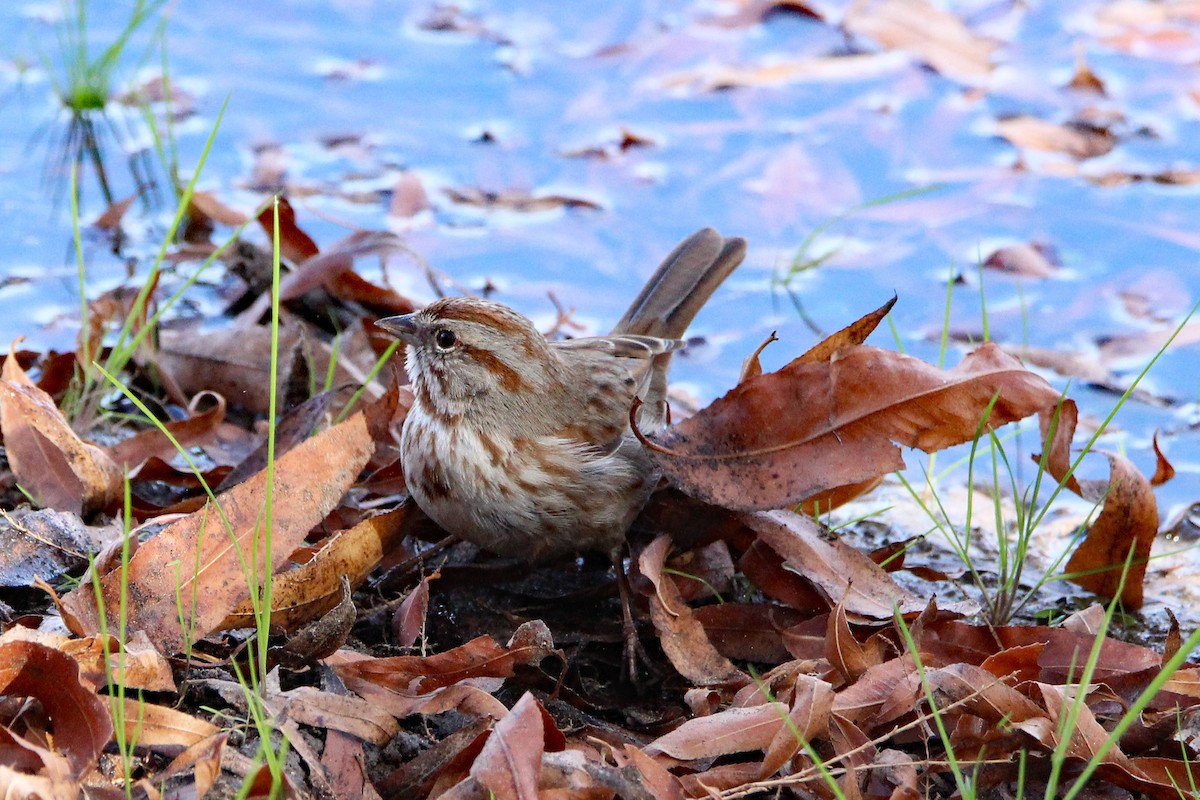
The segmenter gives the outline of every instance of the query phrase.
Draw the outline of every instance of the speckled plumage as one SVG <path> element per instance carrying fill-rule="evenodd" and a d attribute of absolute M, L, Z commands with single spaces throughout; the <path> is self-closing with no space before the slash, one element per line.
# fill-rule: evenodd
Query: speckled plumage
<path fill-rule="evenodd" d="M 458 297 L 439 300 L 417 313 L 380 321 L 381 326 L 403 338 L 408 345 L 406 365 L 416 400 L 404 424 L 401 446 L 406 482 L 416 503 L 445 530 L 497 553 L 530 561 L 587 550 L 610 552 L 617 548 L 660 477 L 628 426 L 629 412 L 636 397 L 642 400 L 637 426 L 648 434 L 664 425 L 666 375 L 671 353 L 684 344 L 679 340 L 697 311 L 744 256 L 744 242 L 706 229 L 687 238 L 663 263 L 610 336 L 550 342 L 524 316 L 501 304 L 476 298 Z"/>

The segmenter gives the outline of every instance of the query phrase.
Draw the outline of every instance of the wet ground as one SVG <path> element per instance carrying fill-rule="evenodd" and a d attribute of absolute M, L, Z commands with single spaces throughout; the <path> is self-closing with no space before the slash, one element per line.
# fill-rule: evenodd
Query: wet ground
<path fill-rule="evenodd" d="M 948 329 L 958 343 L 989 337 L 1009 345 L 1043 348 L 1038 364 L 1075 358 L 1071 378 L 1045 373 L 1077 399 L 1086 420 L 1101 421 L 1156 350 L 1154 336 L 1180 323 L 1200 296 L 1197 190 L 1190 171 L 1200 168 L 1200 93 L 1192 64 L 1200 50 L 1200 21 L 1134 0 L 1027 4 L 976 0 L 947 4 L 973 35 L 998 43 L 983 73 L 939 63 L 920 49 L 886 46 L 884 34 L 848 34 L 839 26 L 850 3 L 813 2 L 823 21 L 780 5 L 773 14 L 736 13 L 735 4 L 617 1 L 570 11 L 553 2 L 480 2 L 464 7 L 363 0 L 313 2 L 180 4 L 170 8 L 166 47 L 175 99 L 173 134 L 185 173 L 195 165 L 224 101 L 229 103 L 199 185 L 248 212 L 273 190 L 284 188 L 318 242 L 331 242 L 355 227 L 396 229 L 428 264 L 470 291 L 496 286 L 496 296 L 549 326 L 556 315 L 550 292 L 588 332 L 609 326 L 662 255 L 682 236 L 706 224 L 750 240 L 748 260 L 692 330 L 703 341 L 676 363 L 676 381 L 705 401 L 735 381 L 742 358 L 773 330 L 783 340 L 766 350 L 765 367 L 780 366 L 816 340 L 899 294 L 890 322 L 871 342 L 938 360 L 950 278 L 955 279 Z M 53 93 L 58 3 L 0 4 L 0 29 L 10 32 L 0 61 L 0 341 L 24 334 L 33 348 L 72 347 L 80 302 L 63 174 L 45 171 L 63 123 Z M 1157 492 L 1163 519 L 1200 499 L 1200 384 L 1195 343 L 1171 349 L 1145 378 L 1145 394 L 1127 403 L 1098 447 L 1126 452 L 1150 474 L 1154 430 L 1179 474 Z M 99 236 L 85 242 L 88 292 L 93 296 L 145 271 L 144 255 L 158 248 L 170 211 L 135 207 L 125 222 L 131 239 L 120 257 Z M 133 191 L 120 154 L 149 141 L 137 109 L 113 107 L 120 143 L 110 142 L 109 162 L 118 197 Z M 1087 134 L 1073 154 L 1020 137 L 1005 119 L 1023 114 Z M 120 88 L 155 80 L 163 56 L 137 36 L 116 75 Z M 112 40 L 132 3 L 90 8 L 93 50 Z M 1186 591 L 1194 558 L 1156 573 L 1171 604 L 1198 605 Z M 433 293 L 417 265 L 394 265 L 387 276 L 399 287 L 427 300 Z M 1041 249 L 1003 262 L 1022 275 L 978 266 L 1000 247 L 1027 244 Z M 1105 92 L 1069 88 L 1081 53 Z M 82 218 L 94 219 L 106 206 L 85 173 Z M 428 198 L 425 210 L 409 215 L 417 184 Z M 791 274 L 794 261 L 820 265 Z M 1025 440 L 1018 464 L 1038 445 Z"/>

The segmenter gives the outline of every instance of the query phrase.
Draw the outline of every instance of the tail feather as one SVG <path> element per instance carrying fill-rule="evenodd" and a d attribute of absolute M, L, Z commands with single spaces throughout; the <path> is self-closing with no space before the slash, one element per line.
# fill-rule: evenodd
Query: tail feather
<path fill-rule="evenodd" d="M 705 228 L 684 239 L 663 261 L 613 330 L 613 334 L 633 334 L 672 339 L 681 338 L 697 313 L 721 284 L 743 260 L 746 249 L 745 240 L 740 237 L 723 237 L 712 228 Z"/>
<path fill-rule="evenodd" d="M 681 339 L 697 313 L 721 284 L 744 259 L 746 248 L 746 241 L 739 237 L 724 238 L 712 228 L 705 228 L 684 239 L 663 261 L 613 331 L 614 336 L 630 335 L 656 337 L 667 340 Z M 638 427 L 645 432 L 652 432 L 665 425 L 667 378 L 672 348 L 654 356 L 641 393 L 643 404 L 638 413 Z"/>

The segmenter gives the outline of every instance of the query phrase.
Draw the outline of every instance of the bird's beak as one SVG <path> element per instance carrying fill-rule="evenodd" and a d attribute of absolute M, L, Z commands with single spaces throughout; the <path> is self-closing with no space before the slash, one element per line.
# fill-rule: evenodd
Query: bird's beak
<path fill-rule="evenodd" d="M 377 326 L 409 344 L 416 344 L 416 335 L 418 327 L 414 318 L 416 314 L 407 314 L 383 318 L 376 321 Z"/>

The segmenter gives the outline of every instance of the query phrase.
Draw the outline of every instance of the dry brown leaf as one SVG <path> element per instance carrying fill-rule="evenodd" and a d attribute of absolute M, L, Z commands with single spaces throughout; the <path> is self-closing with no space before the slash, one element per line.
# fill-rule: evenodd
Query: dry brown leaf
<path fill-rule="evenodd" d="M 102 450 L 81 440 L 48 394 L 34 384 L 17 362 L 14 343 L 0 373 L 0 427 L 9 464 L 20 485 L 42 506 L 78 515 L 107 507 L 119 497 L 122 484 L 121 471 Z"/>
<path fill-rule="evenodd" d="M 745 552 L 739 560 L 739 567 L 745 577 L 768 596 L 797 610 L 813 613 L 825 612 L 831 606 L 828 600 L 809 580 L 784 567 L 784 557 L 758 538 Z"/>
<path fill-rule="evenodd" d="M 1164 484 L 1171 480 L 1175 475 L 1175 469 L 1160 448 L 1158 441 L 1158 431 L 1155 431 L 1152 440 L 1153 449 L 1156 456 L 1156 466 L 1154 475 L 1150 478 L 1150 485 L 1156 487 Z"/>
<path fill-rule="evenodd" d="M 624 751 L 633 769 L 637 770 L 643 784 L 651 796 L 657 800 L 684 800 L 683 788 L 678 778 L 670 772 L 661 764 L 637 746 L 627 743 Z"/>
<path fill-rule="evenodd" d="M 767 778 L 776 773 L 798 753 L 804 744 L 827 737 L 834 695 L 833 687 L 827 682 L 811 676 L 802 674 L 797 676 L 791 708 L 788 715 L 789 724 L 781 727 L 767 748 L 758 778 Z"/>
<path fill-rule="evenodd" d="M 1019 115 L 998 120 L 996 124 L 998 134 L 1018 148 L 1063 154 L 1078 160 L 1084 160 L 1107 154 L 1116 146 L 1117 138 L 1111 131 L 1080 122 L 1058 124 L 1027 115 Z"/>
<path fill-rule="evenodd" d="M 539 212 L 564 208 L 581 208 L 599 211 L 603 207 L 594 201 L 583 198 L 556 194 L 534 195 L 522 190 L 509 190 L 497 192 L 471 187 L 460 188 L 446 187 L 444 191 L 451 202 L 491 209 L 502 209 L 526 213 Z"/>
<path fill-rule="evenodd" d="M 213 193 L 202 191 L 195 191 L 191 194 L 189 213 L 194 214 L 198 212 L 208 219 L 235 228 L 246 224 L 250 218 L 243 213 L 224 204 Z"/>
<path fill-rule="evenodd" d="M 865 315 L 849 325 L 827 337 L 791 362 L 788 366 L 804 363 L 812 363 L 829 362 L 839 351 L 864 344 L 866 340 L 874 331 L 896 304 L 898 297 L 894 297 L 877 309 Z"/>
<path fill-rule="evenodd" d="M 781 630 L 797 624 L 803 616 L 796 610 L 774 604 L 725 602 L 693 609 L 694 616 L 704 628 L 708 638 L 720 653 L 728 658 L 763 663 L 776 663 L 787 660 L 788 652 L 784 645 Z"/>
<path fill-rule="evenodd" d="M 772 550 L 785 560 L 788 568 L 820 588 L 831 602 L 838 603 L 857 620 L 891 619 L 896 608 L 902 613 L 920 613 L 928 603 L 897 585 L 893 578 L 862 552 L 842 542 L 812 519 L 784 511 L 744 514 L 745 521 Z"/>
<path fill-rule="evenodd" d="M 1150 553 L 1158 528 L 1157 502 L 1149 482 L 1133 464 L 1123 456 L 1108 454 L 1111 475 L 1106 488 L 1084 493 L 1094 500 L 1104 496 L 1104 506 L 1090 528 L 1086 537 L 1067 562 L 1065 572 L 1075 574 L 1070 580 L 1102 597 L 1111 598 L 1115 596 L 1120 585 L 1127 558 L 1131 558 L 1120 596 L 1122 604 L 1129 610 L 1139 609 L 1143 603 L 1143 582 Z"/>
<path fill-rule="evenodd" d="M 296 264 L 317 255 L 320 251 L 315 242 L 297 225 L 295 211 L 286 197 L 281 195 L 277 197 L 280 251 L 283 257 Z M 274 238 L 274 221 L 275 213 L 273 205 L 269 204 L 258 214 L 258 221 L 269 238 Z"/>
<path fill-rule="evenodd" d="M 518 800 L 538 800 L 538 787 L 544 749 L 544 713 L 534 695 L 526 692 L 507 715 L 497 723 L 471 767 L 470 775 L 494 797 Z"/>
<path fill-rule="evenodd" d="M 438 793 L 430 790 L 432 786 L 448 772 L 464 771 L 479 753 L 486 738 L 490 733 L 490 720 L 478 719 L 466 723 L 463 727 L 441 740 L 435 742 L 381 780 L 375 782 L 375 787 L 383 797 L 399 798 L 418 797 L 437 797 Z"/>
<path fill-rule="evenodd" d="M 511 677 L 518 664 L 537 664 L 553 650 L 544 623 L 532 621 L 520 626 L 508 646 L 503 647 L 488 636 L 481 636 L 453 649 L 427 657 L 407 656 L 372 658 L 341 651 L 327 660 L 350 689 L 365 698 L 380 703 L 396 716 L 406 716 L 413 713 L 435 713 L 456 708 L 465 713 L 501 718 L 508 710 L 487 692 L 500 688 L 504 678 Z"/>
<path fill-rule="evenodd" d="M 230 405 L 265 415 L 269 409 L 271 332 L 268 326 L 240 325 L 235 327 L 205 332 L 202 337 L 188 327 L 164 327 L 160 332 L 154 359 L 159 369 L 171 377 L 181 390 L 191 395 L 209 390 L 226 398 Z M 296 360 L 307 357 L 302 352 L 304 338 L 296 323 L 286 323 L 279 326 L 278 339 L 279 366 L 277 392 L 283 397 L 286 378 L 291 374 Z M 329 362 L 322 361 L 318 350 L 313 352 L 313 369 L 323 372 Z"/>
<path fill-rule="evenodd" d="M 707 66 L 666 76 L 658 83 L 663 89 L 708 92 L 740 87 L 769 87 L 816 82 L 850 81 L 876 78 L 897 73 L 907 66 L 907 60 L 890 53 L 854 53 L 823 57 L 802 58 L 768 63 L 751 67 L 735 66 Z"/>
<path fill-rule="evenodd" d="M 945 667 L 926 670 L 926 674 L 929 688 L 934 694 L 935 707 L 946 708 L 954 703 L 957 713 L 968 712 L 993 724 L 1010 723 L 1030 732 L 1035 728 L 1034 722 L 1039 724 L 1048 720 L 1046 711 L 1017 690 L 982 667 L 966 664 L 952 664 Z"/>
<path fill-rule="evenodd" d="M 1070 81 L 1066 84 L 1067 88 L 1090 93 L 1103 97 L 1108 94 L 1104 83 L 1091 68 L 1088 62 L 1084 43 L 1081 41 L 1076 43 L 1075 50 L 1075 70 Z"/>
<path fill-rule="evenodd" d="M 111 231 L 120 227 L 122 219 L 137 198 L 136 193 L 119 201 L 115 201 L 92 223 L 95 228 L 106 231 Z"/>
<path fill-rule="evenodd" d="M 318 254 L 314 254 L 298 263 L 297 267 L 280 282 L 280 300 L 295 299 L 314 289 L 321 287 L 329 288 L 344 273 L 353 268 L 354 259 L 368 255 L 386 255 L 404 251 L 403 241 L 397 235 L 388 231 L 356 231 L 331 245 Z M 249 312 L 247 316 L 258 316 Z"/>
<path fill-rule="evenodd" d="M 6 638 L 32 641 L 61 650 L 75 660 L 79 667 L 81 677 L 98 690 L 114 685 L 151 691 L 175 691 L 176 687 L 170 663 L 151 644 L 142 631 L 135 633 L 124 646 L 113 636 L 74 638 L 61 634 L 15 626 L 6 634 Z"/>
<path fill-rule="evenodd" d="M 392 191 L 392 196 L 388 210 L 388 216 L 395 218 L 411 218 L 432 207 L 420 177 L 415 172 L 405 171 L 398 179 Z"/>
<path fill-rule="evenodd" d="M 719 653 L 708 638 L 703 626 L 683 600 L 671 576 L 662 572 L 671 544 L 671 538 L 661 534 L 639 557 L 639 570 L 654 584 L 655 592 L 649 599 L 651 620 L 659 634 L 664 652 L 679 673 L 697 685 L 712 685 L 732 682 L 743 683 L 750 680 L 726 658 Z"/>
<path fill-rule="evenodd" d="M 266 703 L 274 713 L 306 725 L 348 733 L 363 741 L 382 746 L 394 738 L 399 729 L 393 716 L 364 699 L 347 695 L 339 695 L 308 686 L 302 686 L 291 690 L 269 696 Z"/>
<path fill-rule="evenodd" d="M 127 697 L 124 701 L 124 716 L 126 731 L 126 740 L 136 742 L 139 747 L 158 748 L 189 748 L 221 733 L 215 725 L 189 713 Z"/>
<path fill-rule="evenodd" d="M 661 753 L 684 761 L 766 749 L 778 734 L 789 714 L 789 709 L 784 703 L 768 702 L 759 705 L 728 709 L 706 716 L 689 720 L 646 746 L 646 753 L 652 755 Z"/>
<path fill-rule="evenodd" d="M 833 714 L 846 721 L 867 730 L 911 712 L 921 692 L 920 678 L 911 654 L 905 654 L 867 670 L 854 684 L 837 692 L 832 709 Z"/>
<path fill-rule="evenodd" d="M 1147 358 L 1169 344 L 1173 348 L 1193 345 L 1200 342 L 1200 320 L 1185 323 L 1178 328 L 1155 329 L 1107 337 L 1098 342 L 1100 358 L 1103 364 L 1110 366 L 1118 366 L 1125 362 L 1141 360 Z"/>
<path fill-rule="evenodd" d="M 756 378 L 762 374 L 763 370 L 759 359 L 766 347 L 779 340 L 774 330 L 770 335 L 759 344 L 751 354 L 744 359 L 738 381 L 739 385 L 752 378 Z"/>
<path fill-rule="evenodd" d="M 251 591 L 241 558 L 257 563 L 257 574 L 266 577 L 279 567 L 313 527 L 336 506 L 371 454 L 372 446 L 362 415 L 358 415 L 294 448 L 279 459 L 275 467 L 274 514 L 270 553 L 265 552 L 266 537 L 259 532 L 268 489 L 266 471 L 219 496 L 220 510 L 208 506 L 172 524 L 138 548 L 127 570 L 127 629 L 144 630 L 163 653 L 176 652 L 212 631 Z M 93 634 L 100 626 L 94 591 L 88 584 L 63 597 L 63 605 Z M 101 582 L 110 629 L 116 629 L 124 574 L 120 569 L 105 574 Z"/>
<path fill-rule="evenodd" d="M 113 734 L 113 725 L 106 702 L 80 680 L 78 665 L 71 657 L 59 650 L 36 642 L 13 639 L 6 635 L 0 638 L 0 694 L 13 698 L 28 697 L 39 702 L 51 726 L 51 730 L 31 731 L 28 739 L 12 729 L 6 729 L 6 736 L 29 754 L 24 766 L 40 760 L 47 777 L 80 779 L 91 770 Z M 60 759 L 65 760 L 66 773 L 59 772 Z"/>
<path fill-rule="evenodd" d="M 278 655 L 283 666 L 290 669 L 302 669 L 310 666 L 317 661 L 333 654 L 344 645 L 357 618 L 357 610 L 354 604 L 348 579 L 344 575 L 340 577 L 340 601 L 322 616 L 309 622 L 298 629 L 292 637 L 278 650 L 272 649 L 272 655 Z"/>
<path fill-rule="evenodd" d="M 211 787 L 220 773 L 223 753 L 230 732 L 219 732 L 208 738 L 192 745 L 176 756 L 162 772 L 156 773 L 155 778 L 162 783 L 177 775 L 186 775 L 190 773 L 194 781 L 194 786 L 197 797 L 203 797 Z"/>
<path fill-rule="evenodd" d="M 401 647 L 411 647 L 420 636 L 424 630 L 429 600 L 429 576 L 424 576 L 421 581 L 409 594 L 401 604 L 393 616 L 392 629 L 396 644 Z"/>
<path fill-rule="evenodd" d="M 342 597 L 340 582 L 342 576 L 348 577 L 352 590 L 360 585 L 402 535 L 410 507 L 402 506 L 383 514 L 368 518 L 351 529 L 337 533 L 307 562 L 294 569 L 276 574 L 272 580 L 272 604 L 271 623 L 290 631 L 330 610 Z M 248 599 L 237 606 L 220 624 L 217 629 L 248 627 L 253 624 L 253 608 Z"/>
<path fill-rule="evenodd" d="M 990 429 L 1039 413 L 1045 429 L 1060 403 L 1060 392 L 990 342 L 971 353 L 955 368 L 947 372 L 912 357 L 863 345 L 838 352 L 829 363 L 796 363 L 738 386 L 700 412 L 652 439 L 650 454 L 669 479 L 687 493 L 712 504 L 743 510 L 781 508 L 827 491 L 895 471 L 905 466 L 897 443 L 931 452 L 974 439 L 989 405 L 996 399 L 986 420 Z M 1049 469 L 1066 471 L 1074 426 L 1074 404 L 1067 400 L 1051 448 Z"/>
<path fill-rule="evenodd" d="M 194 397 L 189 406 L 189 415 L 187 419 L 167 421 L 164 426 L 180 447 L 186 449 L 200 445 L 212 435 L 225 420 L 226 404 L 224 397 L 212 392 L 204 392 Z M 179 454 L 176 444 L 158 427 L 152 427 L 105 449 L 113 460 L 133 477 L 140 466 L 154 456 L 168 463 Z M 208 410 L 200 411 L 200 406 L 209 404 Z"/>
<path fill-rule="evenodd" d="M 973 33 L 958 16 L 935 5 L 927 0 L 857 0 L 845 14 L 842 24 L 852 34 L 873 39 L 886 48 L 906 51 L 948 78 L 969 83 L 978 83 L 986 79 L 992 69 L 991 59 L 998 46 L 996 42 Z"/>
<path fill-rule="evenodd" d="M 885 644 L 879 637 L 872 637 L 864 644 L 859 643 L 850 628 L 846 613 L 845 602 L 849 592 L 838 603 L 829 617 L 826 639 L 826 659 L 841 675 L 845 683 L 852 683 L 871 667 L 881 664 L 885 659 Z"/>
<path fill-rule="evenodd" d="M 1051 257 L 1050 249 L 1043 245 L 1037 244 L 1020 243 L 995 250 L 982 262 L 985 267 L 1027 278 L 1045 278 L 1054 275 L 1060 267 Z"/>

